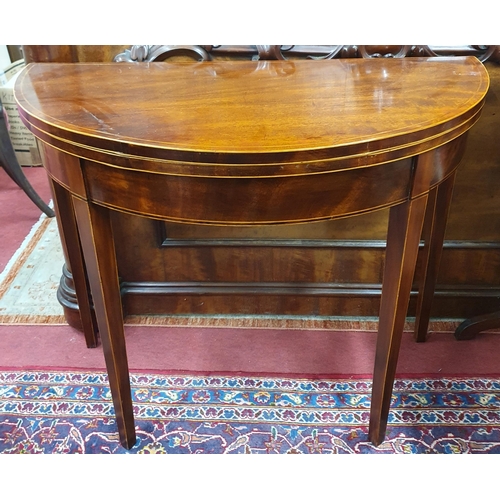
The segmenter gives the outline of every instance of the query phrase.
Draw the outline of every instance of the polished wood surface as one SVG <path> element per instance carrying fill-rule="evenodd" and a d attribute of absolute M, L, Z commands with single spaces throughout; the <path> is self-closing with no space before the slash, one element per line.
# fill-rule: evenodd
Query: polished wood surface
<path fill-rule="evenodd" d="M 403 324 L 407 310 L 425 213 L 430 227 L 424 270 L 430 270 L 421 281 L 420 313 L 425 323 L 433 290 L 453 178 L 464 153 L 467 132 L 479 118 L 489 81 L 487 72 L 475 57 L 462 58 L 310 61 L 254 61 L 159 64 L 30 64 L 19 78 L 15 91 L 22 119 L 43 144 L 45 168 L 58 188 L 54 189 L 56 204 L 73 202 L 73 210 L 59 208 L 58 213 L 72 232 L 76 226 L 82 261 L 74 258 L 72 271 L 79 288 L 86 288 L 88 281 L 102 340 L 122 443 L 129 448 L 135 441 L 128 382 L 121 300 L 119 250 L 115 244 L 113 220 L 114 212 L 164 221 L 238 227 L 313 222 L 390 209 L 369 437 L 376 445 L 383 441 Z"/>
<path fill-rule="evenodd" d="M 166 160 L 157 170 L 178 175 L 223 175 L 230 176 L 297 175 L 336 169 L 334 165 L 323 166 L 320 160 L 343 157 L 339 168 L 358 166 L 358 154 L 378 154 L 377 160 L 384 161 L 403 156 L 399 148 L 406 148 L 405 156 L 428 149 L 430 135 L 435 136 L 434 146 L 459 135 L 469 120 L 474 120 L 480 107 L 470 96 L 487 91 L 488 77 L 475 58 L 449 58 L 445 66 L 443 59 L 429 58 L 423 65 L 421 59 L 412 59 L 315 61 L 250 61 L 147 65 L 127 64 L 31 65 L 25 74 L 19 101 L 23 109 L 30 114 L 31 126 L 41 126 L 46 133 L 57 131 L 60 139 L 80 141 L 85 137 L 87 145 L 99 148 L 107 145 L 107 139 L 123 141 L 121 165 L 133 168 L 133 156 L 154 146 L 158 148 L 155 157 Z M 471 81 L 455 78 L 461 72 L 482 77 Z M 217 167 L 217 163 L 235 164 L 238 168 Z M 98 150 L 92 155 L 85 151 L 89 159 L 100 159 Z M 164 126 L 166 115 L 174 126 Z M 57 92 L 58 99 L 47 98 Z"/>

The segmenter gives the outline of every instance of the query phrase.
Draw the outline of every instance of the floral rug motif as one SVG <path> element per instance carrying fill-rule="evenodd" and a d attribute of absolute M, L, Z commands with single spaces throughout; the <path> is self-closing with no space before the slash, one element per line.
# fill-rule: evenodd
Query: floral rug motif
<path fill-rule="evenodd" d="M 161 454 L 286 453 L 364 454 L 371 453 L 400 454 L 429 453 L 500 453 L 500 378 L 401 379 L 396 380 L 386 439 L 378 448 L 368 441 L 368 430 L 371 381 L 362 379 L 317 380 L 236 376 L 186 376 L 131 373 L 131 379 L 138 443 L 130 450 L 125 450 L 119 443 L 106 373 L 54 371 L 0 371 L 0 454 L 38 453 Z"/>

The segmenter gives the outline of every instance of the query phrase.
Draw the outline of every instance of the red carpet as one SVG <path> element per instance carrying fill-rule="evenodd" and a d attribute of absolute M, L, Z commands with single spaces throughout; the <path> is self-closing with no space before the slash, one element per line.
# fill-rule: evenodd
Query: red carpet
<path fill-rule="evenodd" d="M 299 375 L 329 375 L 370 376 L 373 368 L 374 347 L 376 334 L 372 332 L 223 328 L 132 326 L 126 326 L 127 345 L 131 369 L 197 373 L 229 373 Z M 0 325 L 0 367 L 12 367 L 105 368 L 101 349 L 86 349 L 82 335 L 67 326 L 28 326 Z M 451 333 L 433 333 L 425 344 L 415 344 L 410 333 L 404 335 L 398 370 L 399 375 L 479 375 L 500 373 L 500 363 L 497 355 L 500 345 L 500 334 L 484 333 L 473 340 L 457 342 Z M 0 215 L 2 234 L 0 241 L 0 272 L 41 215 L 39 210 L 0 168 L 0 206 L 4 207 Z M 31 183 L 47 202 L 51 197 L 45 172 L 39 167 L 24 170 Z"/>
<path fill-rule="evenodd" d="M 372 376 L 376 332 L 297 331 L 182 327 L 154 327 L 126 326 L 126 333 L 130 370 L 196 373 L 230 373 L 320 376 Z M 101 347 L 86 350 L 82 336 L 69 326 L 0 326 L 0 367 L 17 368 L 41 367 L 64 368 L 105 368 Z M 498 357 L 500 346 L 500 334 L 482 334 L 472 341 L 456 341 L 451 333 L 434 333 L 425 344 L 416 344 L 410 333 L 405 333 L 403 340 L 397 372 L 399 376 L 440 375 L 492 375 L 500 373 Z"/>

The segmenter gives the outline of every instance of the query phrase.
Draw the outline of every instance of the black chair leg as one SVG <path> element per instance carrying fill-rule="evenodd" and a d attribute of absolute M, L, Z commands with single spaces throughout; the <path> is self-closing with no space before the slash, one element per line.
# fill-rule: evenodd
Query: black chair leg
<path fill-rule="evenodd" d="M 54 217 L 55 213 L 40 197 L 33 188 L 24 174 L 21 167 L 18 162 L 9 136 L 5 119 L 1 105 L 0 106 L 0 164 L 17 185 L 22 189 L 41 211 L 45 213 L 49 217 Z"/>

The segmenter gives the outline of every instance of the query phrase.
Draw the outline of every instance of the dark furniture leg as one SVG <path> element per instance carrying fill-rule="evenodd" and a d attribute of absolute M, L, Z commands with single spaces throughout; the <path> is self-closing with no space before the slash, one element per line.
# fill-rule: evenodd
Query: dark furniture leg
<path fill-rule="evenodd" d="M 474 317 L 466 320 L 458 326 L 455 332 L 455 338 L 458 340 L 469 340 L 474 338 L 476 334 L 486 330 L 500 328 L 500 311 L 495 311 L 495 312 Z"/>
<path fill-rule="evenodd" d="M 96 347 L 98 343 L 97 330 L 95 322 L 95 317 L 92 304 L 87 277 L 78 230 L 73 207 L 72 195 L 65 189 L 49 178 L 54 200 L 54 204 L 57 215 L 57 221 L 65 258 L 66 266 L 69 268 L 72 275 L 76 294 L 78 301 L 78 309 L 82 328 L 86 342 L 88 348 Z"/>
<path fill-rule="evenodd" d="M 49 217 L 54 217 L 55 213 L 40 197 L 33 188 L 24 174 L 21 167 L 18 162 L 13 148 L 7 128 L 2 106 L 0 105 L 0 163 L 6 172 L 13 180 L 28 196 L 42 212 L 43 212 Z"/>
<path fill-rule="evenodd" d="M 449 177 L 438 186 L 431 190 L 429 195 L 426 213 L 428 224 L 424 225 L 424 245 L 422 263 L 422 268 L 420 269 L 421 279 L 417 301 L 414 337 L 417 342 L 425 342 L 427 335 L 432 303 L 442 254 L 446 225 L 455 179 L 455 171 Z"/>
<path fill-rule="evenodd" d="M 121 443 L 126 449 L 130 449 L 136 441 L 133 410 L 124 332 L 123 315 L 115 250 L 109 213 L 107 209 L 79 199 L 73 198 L 76 217 L 99 329 L 100 336 L 103 348 Z"/>
<path fill-rule="evenodd" d="M 377 446 L 384 440 L 391 400 L 392 392 L 401 340 L 405 322 L 415 268 L 427 200 L 427 196 L 423 196 L 414 200 L 390 208 L 387 244 L 380 310 L 379 327 L 377 341 L 371 405 L 369 438 L 372 443 Z"/>

